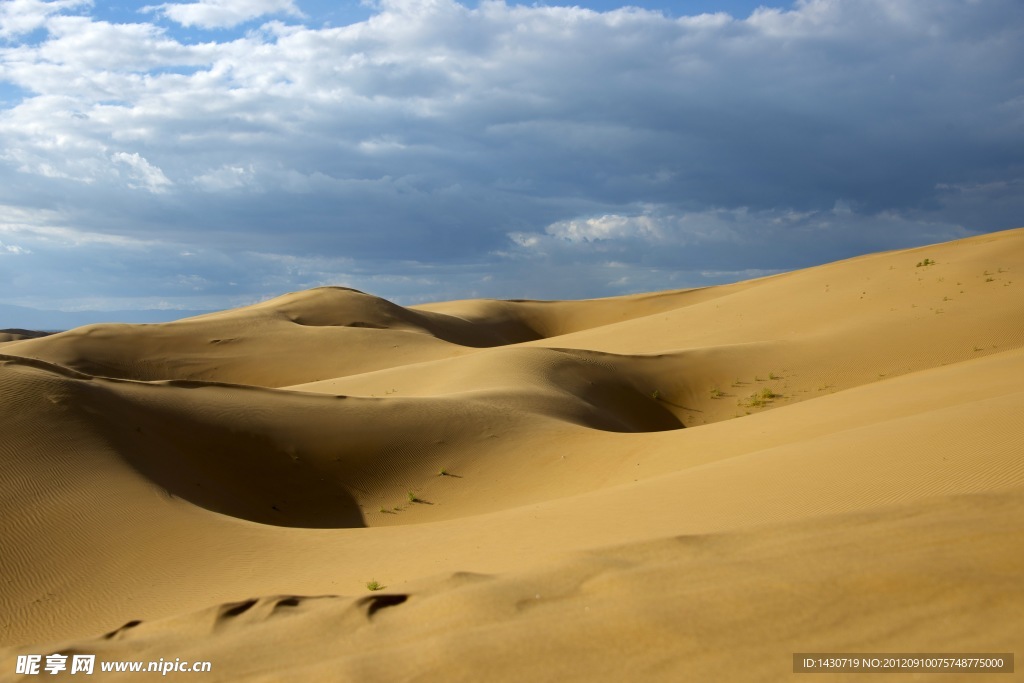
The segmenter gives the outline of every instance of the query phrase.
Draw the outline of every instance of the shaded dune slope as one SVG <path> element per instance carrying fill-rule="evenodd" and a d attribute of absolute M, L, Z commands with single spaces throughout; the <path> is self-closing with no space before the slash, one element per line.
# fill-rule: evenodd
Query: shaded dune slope
<path fill-rule="evenodd" d="M 482 351 L 469 356 L 413 364 L 372 372 L 286 387 L 290 390 L 319 393 L 338 393 L 395 398 L 406 397 L 464 397 L 500 404 L 511 412 L 533 412 L 608 431 L 658 431 L 683 427 L 679 407 L 660 399 L 656 388 L 664 376 L 686 371 L 683 360 L 671 354 L 639 357 L 569 349 L 516 347 Z"/>
<path fill-rule="evenodd" d="M 515 451 L 538 421 L 548 424 L 546 432 L 574 432 L 573 425 L 609 431 L 638 432 L 681 428 L 679 421 L 662 404 L 643 394 L 608 365 L 586 361 L 586 354 L 529 349 L 481 359 L 470 368 L 472 379 L 514 375 L 518 381 L 438 396 L 361 398 L 187 380 L 145 382 L 97 378 L 40 360 L 0 355 L 0 372 L 9 379 L 0 397 L 1 404 L 27 394 L 60 395 L 59 402 L 70 407 L 132 467 L 171 494 L 217 512 L 266 524 L 313 527 L 363 526 L 361 507 L 375 501 L 399 501 L 443 468 L 469 461 L 482 444 L 501 438 L 501 450 Z M 26 421 L 43 426 L 63 419 L 44 401 Z M 508 354 L 527 357 L 527 362 L 509 363 Z M 29 448 L 36 435 L 26 434 L 22 443 Z M 57 383 L 60 389 L 39 389 Z"/>

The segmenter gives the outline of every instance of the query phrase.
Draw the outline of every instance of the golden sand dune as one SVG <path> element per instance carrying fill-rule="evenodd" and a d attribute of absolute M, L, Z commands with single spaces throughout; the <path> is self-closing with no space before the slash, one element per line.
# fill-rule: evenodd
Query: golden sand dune
<path fill-rule="evenodd" d="M 352 290 L 322 287 L 244 308 L 160 325 L 102 325 L 0 345 L 0 563 L 0 681 L 11 677 L 19 653 L 95 653 L 102 660 L 210 660 L 213 671 L 176 677 L 210 680 L 776 680 L 790 676 L 794 652 L 1024 652 L 1020 623 L 1024 553 L 1024 282 L 1024 229 L 906 251 L 888 252 L 722 287 L 576 302 L 462 301 L 407 308 Z"/>

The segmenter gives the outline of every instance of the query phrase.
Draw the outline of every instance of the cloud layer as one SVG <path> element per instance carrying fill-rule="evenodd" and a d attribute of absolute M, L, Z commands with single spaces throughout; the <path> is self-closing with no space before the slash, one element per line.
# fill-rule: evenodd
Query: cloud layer
<path fill-rule="evenodd" d="M 20 276 L 39 290 L 10 282 L 9 303 L 77 296 L 93 287 L 97 298 L 127 297 L 154 265 L 124 244 L 162 245 L 167 268 L 196 287 L 188 294 L 154 282 L 153 294 L 195 309 L 188 296 L 225 303 L 227 281 L 254 298 L 348 274 L 353 285 L 407 300 L 459 295 L 591 296 L 702 283 L 709 273 L 750 273 L 797 267 L 870 250 L 903 246 L 1024 224 L 1024 95 L 1018 69 L 1024 61 L 1024 6 L 1017 0 L 806 0 L 789 9 L 760 9 L 746 18 L 720 14 L 673 18 L 654 11 L 515 6 L 486 0 L 473 9 L 449 0 L 382 0 L 367 21 L 340 27 L 318 25 L 297 0 L 205 0 L 148 7 L 133 23 L 100 22 L 82 0 L 6 0 L 0 6 L 0 79 L 21 94 L 0 111 L 0 203 L 31 218 L 0 224 L 0 239 L 32 253 L 0 252 L 0 269 L 17 258 Z M 126 240 L 102 244 L 125 259 L 122 269 L 83 272 L 71 290 L 38 282 L 36 275 L 90 252 L 31 241 L 58 223 L 62 230 Z M 180 25 L 204 30 L 242 25 L 244 30 L 180 32 Z M 210 256 L 208 262 L 179 256 L 183 251 Z"/>
<path fill-rule="evenodd" d="M 143 7 L 142 12 L 155 12 L 185 27 L 195 26 L 207 29 L 216 28 L 230 28 L 250 20 L 276 14 L 283 14 L 302 17 L 302 12 L 297 8 L 292 0 L 200 0 L 192 3 L 166 3 L 159 5 Z"/>

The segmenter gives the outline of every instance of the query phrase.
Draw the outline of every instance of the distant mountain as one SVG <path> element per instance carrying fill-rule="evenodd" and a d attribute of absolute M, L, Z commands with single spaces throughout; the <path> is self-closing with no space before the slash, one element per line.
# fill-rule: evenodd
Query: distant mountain
<path fill-rule="evenodd" d="M 48 336 L 51 332 L 22 329 L 24 328 L 9 328 L 5 329 L 0 329 L 0 341 L 5 341 L 15 339 L 27 339 Z"/>
<path fill-rule="evenodd" d="M 95 323 L 147 323 L 166 322 L 210 312 L 206 311 L 153 309 L 110 311 L 80 311 L 70 312 L 54 310 L 37 309 L 7 304 L 0 304 L 0 329 L 16 329 L 50 331 L 60 331 Z"/>

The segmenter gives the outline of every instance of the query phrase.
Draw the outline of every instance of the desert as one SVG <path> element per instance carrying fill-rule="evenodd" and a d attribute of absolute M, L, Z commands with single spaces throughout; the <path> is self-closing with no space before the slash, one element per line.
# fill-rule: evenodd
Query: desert
<path fill-rule="evenodd" d="M 733 284 L 588 300 L 461 300 L 404 307 L 351 288 L 325 287 L 291 293 L 250 306 L 159 324 L 97 324 L 37 338 L 22 330 L 0 342 L 0 664 L 0 680 L 35 680 L 12 672 L 18 656 L 89 653 L 101 660 L 210 661 L 210 672 L 168 673 L 167 680 L 250 681 L 790 680 L 798 652 L 1024 652 L 1024 533 L 1024 228 L 910 249 L 881 252 Z M 155 673 L 101 674 L 117 680 L 155 680 Z M 862 680 L 863 674 L 829 674 L 828 680 Z"/>

